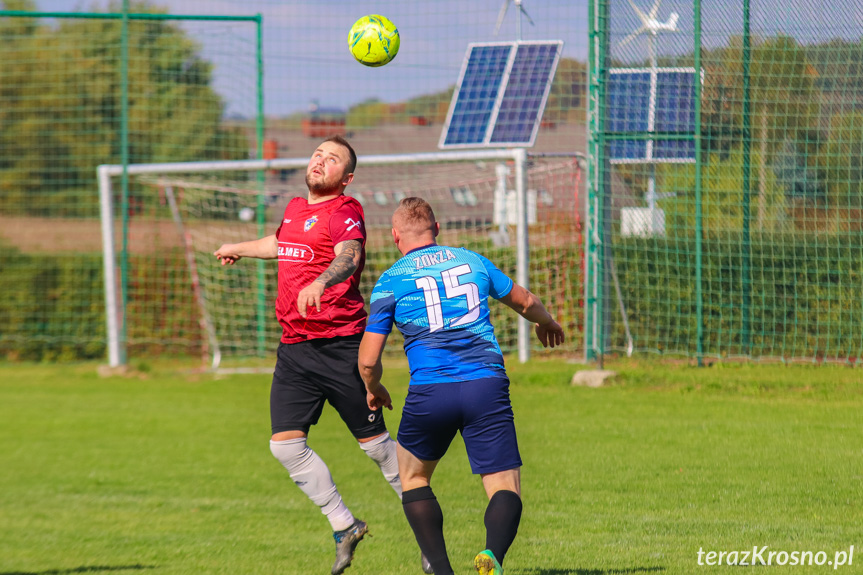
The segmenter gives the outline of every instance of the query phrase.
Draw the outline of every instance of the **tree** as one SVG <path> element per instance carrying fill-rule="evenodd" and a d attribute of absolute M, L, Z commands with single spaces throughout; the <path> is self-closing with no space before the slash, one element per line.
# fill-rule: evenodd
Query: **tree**
<path fill-rule="evenodd" d="M 96 167 L 100 164 L 121 162 L 121 22 L 117 20 L 64 19 L 56 28 L 37 20 L 7 18 L 0 29 L 5 54 L 0 65 L 0 120 L 4 129 L 0 130 L 0 202 L 28 200 L 29 212 L 53 203 L 51 197 L 62 197 L 74 189 L 93 197 Z M 182 161 L 248 158 L 248 143 L 239 130 L 229 130 L 222 125 L 224 102 L 212 87 L 212 66 L 200 57 L 200 47 L 178 25 L 165 21 L 130 21 L 128 62 L 130 162 Z M 129 11 L 159 13 L 164 11 L 146 3 L 133 3 Z M 88 209 L 93 209 L 97 202 L 92 199 Z"/>
<path fill-rule="evenodd" d="M 739 233 L 742 229 L 743 199 L 740 193 L 742 186 L 742 151 L 739 147 L 730 151 L 726 159 L 716 158 L 702 168 L 702 226 L 707 234 Z M 695 164 L 658 164 L 656 173 L 658 190 L 676 192 L 676 196 L 659 201 L 659 207 L 666 211 L 666 229 L 669 236 L 693 234 L 696 229 Z M 750 213 L 762 211 L 759 229 L 764 230 L 782 228 L 785 218 L 785 191 L 771 169 L 759 176 L 758 166 L 760 161 L 757 151 L 753 151 L 750 176 L 752 184 L 763 191 L 763 197 L 750 196 Z M 761 177 L 765 178 L 764 182 L 758 181 Z"/>
<path fill-rule="evenodd" d="M 587 67 L 585 63 L 569 58 L 561 58 L 559 62 L 551 88 L 544 116 L 547 120 L 565 122 L 583 122 L 583 116 L 587 95 Z"/>
<path fill-rule="evenodd" d="M 371 98 L 350 107 L 346 115 L 346 125 L 352 129 L 356 129 L 367 128 L 389 123 L 391 118 L 390 110 L 390 106 L 386 103 L 376 98 Z"/>
<path fill-rule="evenodd" d="M 429 122 L 443 124 L 445 120 L 455 87 L 454 86 L 442 92 L 431 94 L 418 96 L 407 101 L 406 106 L 406 112 L 409 117 L 425 117 Z"/>
<path fill-rule="evenodd" d="M 827 143 L 822 149 L 818 159 L 819 168 L 827 175 L 827 192 L 831 205 L 836 207 L 859 209 L 863 208 L 863 113 L 850 113 L 833 117 Z"/>
<path fill-rule="evenodd" d="M 805 154 L 815 153 L 819 143 L 817 111 L 817 71 L 808 61 L 805 50 L 793 37 L 777 36 L 753 43 L 750 55 L 750 127 L 753 140 L 763 140 L 766 144 L 761 150 L 767 163 L 772 164 L 776 154 L 790 140 Z M 705 151 L 720 151 L 725 159 L 732 148 L 740 146 L 743 135 L 743 61 L 742 38 L 733 36 L 726 47 L 705 54 L 705 103 L 703 112 Z"/>
<path fill-rule="evenodd" d="M 805 50 L 793 38 L 786 36 L 776 36 L 758 44 L 753 50 L 751 73 L 752 77 L 752 110 L 755 115 L 766 114 L 766 133 L 759 136 L 767 140 L 768 159 L 772 160 L 778 150 L 782 149 L 790 139 L 802 153 L 815 153 L 819 144 L 817 109 L 817 90 L 814 86 L 818 73 L 807 59 Z"/>
<path fill-rule="evenodd" d="M 809 158 L 792 140 L 786 140 L 776 153 L 774 158 L 773 169 L 776 179 L 785 190 L 786 197 L 813 200 L 824 199 L 826 188 L 817 169 L 809 165 Z"/>
<path fill-rule="evenodd" d="M 833 39 L 825 43 L 812 45 L 806 47 L 807 58 L 817 70 L 818 75 L 815 81 L 816 87 L 828 96 L 827 101 L 828 105 L 835 104 L 840 111 L 852 109 L 860 106 L 863 101 L 863 38 L 855 43 L 839 39 Z"/>
<path fill-rule="evenodd" d="M 19 127 L 25 118 L 21 111 L 32 99 L 33 90 L 28 88 L 30 84 L 30 78 L 34 77 L 37 69 L 36 63 L 28 58 L 19 57 L 23 47 L 32 46 L 38 30 L 36 20 L 31 18 L 8 18 L 0 20 L 0 46 L 3 56 L 0 60 L 0 175 L 0 201 L 11 206 L 24 206 L 24 190 L 20 184 L 26 173 L 26 165 L 17 157 L 17 150 L 21 144 Z M 31 0 L 8 0 L 0 4 L 4 9 L 28 11 L 35 10 L 35 3 Z"/>

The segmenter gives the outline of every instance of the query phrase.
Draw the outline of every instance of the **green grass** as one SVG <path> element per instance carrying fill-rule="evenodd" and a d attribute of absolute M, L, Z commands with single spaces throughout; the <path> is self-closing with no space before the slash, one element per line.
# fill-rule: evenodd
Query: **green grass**
<path fill-rule="evenodd" d="M 607 365 L 621 374 L 605 389 L 572 388 L 568 381 L 579 365 L 540 360 L 523 367 L 510 360 L 513 399 L 522 454 L 524 514 L 519 534 L 506 560 L 507 575 L 564 575 L 677 574 L 731 572 L 735 568 L 697 566 L 698 549 L 732 551 L 764 546 L 776 551 L 841 551 L 855 544 L 854 564 L 838 572 L 859 573 L 863 564 L 863 418 L 863 371 L 838 367 L 722 365 L 701 369 L 636 360 Z M 96 573 L 153 574 L 328 574 L 334 550 L 327 523 L 268 452 L 268 375 L 245 375 L 217 379 L 157 363 L 138 376 L 98 378 L 94 365 L 63 366 L 0 364 L 0 575 Z M 328 462 L 341 493 L 355 514 L 369 522 L 374 537 L 361 543 L 349 574 L 419 574 L 419 553 L 396 498 L 371 461 L 362 454 L 332 409 L 327 408 L 309 443 Z M 438 468 L 433 484 L 444 512 L 449 553 L 457 573 L 472 573 L 471 558 L 484 546 L 484 494 L 479 479 L 471 476 L 462 443 L 458 439 Z M 385 379 L 399 407 L 403 402 L 407 372 L 402 361 L 387 361 Z M 770 573 L 827 573 L 826 567 L 770 567 Z M 387 415 L 391 431 L 397 428 L 399 408 Z"/>

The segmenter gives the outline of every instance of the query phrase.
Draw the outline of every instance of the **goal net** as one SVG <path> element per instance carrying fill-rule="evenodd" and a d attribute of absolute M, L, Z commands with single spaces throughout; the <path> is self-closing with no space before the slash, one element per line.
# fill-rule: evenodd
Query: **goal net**
<path fill-rule="evenodd" d="M 221 244 L 246 241 L 274 233 L 290 198 L 308 195 L 304 180 L 307 158 L 270 161 L 262 172 L 260 162 L 224 162 L 217 164 L 129 166 L 130 195 L 135 211 L 128 220 L 128 269 L 116 269 L 115 285 L 127 285 L 127 294 L 116 294 L 113 306 L 118 341 L 130 358 L 153 353 L 198 354 L 214 367 L 241 367 L 258 357 L 271 357 L 282 333 L 273 312 L 277 281 L 277 262 L 243 259 L 232 266 L 222 266 L 212 254 Z M 567 344 L 553 353 L 576 354 L 582 347 L 582 245 L 578 190 L 582 181 L 578 158 L 571 154 L 528 157 L 525 167 L 526 183 L 523 188 L 526 210 L 518 210 L 516 156 L 502 150 L 476 153 L 454 152 L 408 156 L 360 157 L 356 175 L 347 192 L 363 205 L 368 236 L 361 290 L 366 300 L 381 273 L 400 257 L 390 235 L 390 217 L 401 198 L 420 195 L 431 204 L 442 227 L 438 243 L 467 247 L 486 255 L 509 276 L 527 283 L 566 328 Z M 517 316 L 500 304 L 491 303 L 491 314 L 503 352 L 519 351 Z M 519 270 L 519 238 L 529 239 L 522 256 L 524 269 Z M 394 332 L 390 350 L 399 349 L 399 335 Z M 520 236 L 518 221 L 521 213 L 527 225 Z M 110 263 L 122 259 L 107 252 Z M 528 339 L 535 351 L 542 349 Z"/>

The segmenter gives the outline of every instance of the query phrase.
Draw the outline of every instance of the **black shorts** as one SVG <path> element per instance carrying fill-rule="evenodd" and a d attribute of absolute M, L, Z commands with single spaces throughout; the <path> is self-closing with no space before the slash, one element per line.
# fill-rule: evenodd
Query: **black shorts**
<path fill-rule="evenodd" d="M 277 358 L 271 389 L 270 402 L 272 433 L 296 430 L 308 433 L 311 426 L 317 423 L 323 410 L 324 402 L 328 401 L 337 411 L 353 435 L 359 439 L 376 436 L 386 431 L 382 410 L 371 411 L 366 403 L 366 391 L 357 366 L 359 344 L 362 338 L 362 333 L 352 336 L 316 339 L 292 344 L 279 343 Z"/>

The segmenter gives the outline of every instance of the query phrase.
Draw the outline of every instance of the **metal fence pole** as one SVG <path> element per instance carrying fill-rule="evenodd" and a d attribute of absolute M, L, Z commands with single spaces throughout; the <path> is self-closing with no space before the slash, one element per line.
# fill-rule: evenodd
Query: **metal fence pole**
<path fill-rule="evenodd" d="M 514 150 L 516 195 L 517 205 L 517 251 L 516 255 L 517 273 L 517 283 L 526 289 L 529 289 L 529 250 L 527 180 L 527 154 L 524 148 Z M 519 315 L 517 327 L 518 357 L 521 363 L 527 362 L 530 357 L 530 332 L 531 324 L 524 318 Z"/>

